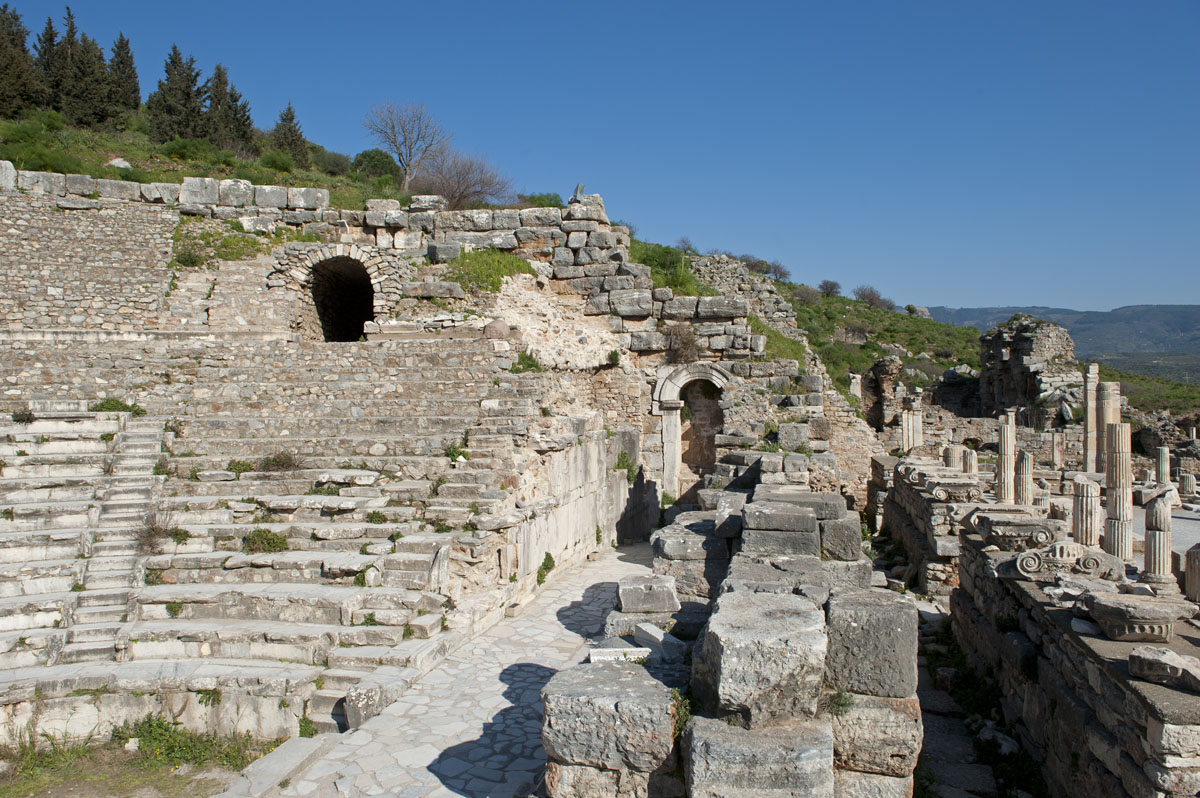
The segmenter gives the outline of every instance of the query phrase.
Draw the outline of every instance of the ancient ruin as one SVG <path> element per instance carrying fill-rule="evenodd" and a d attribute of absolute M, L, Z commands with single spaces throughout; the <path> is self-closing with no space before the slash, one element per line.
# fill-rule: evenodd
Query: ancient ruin
<path fill-rule="evenodd" d="M 565 207 L 447 211 L 442 197 L 368 201 L 363 209 L 332 209 L 327 191 L 202 178 L 153 185 L 18 170 L 0 161 L 0 308 L 5 367 L 0 449 L 0 741 L 88 738 L 150 714 L 199 730 L 287 739 L 228 785 L 225 796 L 874 796 L 1015 794 L 1014 777 L 1036 779 L 1055 796 L 1195 795 L 1200 788 L 1200 665 L 1195 620 L 1200 592 L 1200 545 L 1189 550 L 1173 510 L 1198 503 L 1196 447 L 1173 440 L 1138 454 L 1118 384 L 1080 368 L 1064 329 L 1022 316 L 982 337 L 979 374 L 957 371 L 927 390 L 904 388 L 899 356 L 882 359 L 844 394 L 829 376 L 774 283 L 729 256 L 694 257 L 690 267 L 712 295 L 678 296 L 629 257 L 630 230 L 610 220 L 602 197 L 579 190 Z M 173 263 L 177 230 L 191 225 L 255 245 L 247 256 L 196 269 Z M 462 271 L 465 252 L 511 255 L 512 270 L 493 284 Z M 798 344 L 802 360 L 768 358 L 767 334 Z M 994 705 L 969 714 L 960 703 L 991 684 Z"/>

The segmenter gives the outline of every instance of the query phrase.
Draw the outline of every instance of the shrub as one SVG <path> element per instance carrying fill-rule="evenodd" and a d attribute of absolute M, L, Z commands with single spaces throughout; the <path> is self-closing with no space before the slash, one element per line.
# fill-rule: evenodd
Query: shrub
<path fill-rule="evenodd" d="M 257 470 L 264 472 L 272 472 L 291 471 L 299 469 L 303 466 L 299 457 L 293 453 L 285 451 L 280 451 L 259 459 L 257 463 Z"/>
<path fill-rule="evenodd" d="M 895 310 L 895 302 L 882 296 L 878 290 L 871 286 L 867 285 L 861 285 L 854 289 L 853 294 L 856 299 L 865 303 L 872 308 L 888 310 Z"/>
<path fill-rule="evenodd" d="M 190 269 L 203 267 L 205 264 L 205 258 L 195 244 L 190 242 L 177 242 L 174 251 L 172 262 L 177 267 Z"/>
<path fill-rule="evenodd" d="M 343 154 L 329 151 L 318 145 L 310 145 L 311 162 L 314 167 L 327 174 L 337 176 L 348 173 L 352 167 L 352 163 L 349 157 Z"/>
<path fill-rule="evenodd" d="M 219 149 L 206 139 L 186 139 L 177 138 L 163 144 L 159 148 L 160 153 L 176 161 L 216 161 L 219 156 Z"/>
<path fill-rule="evenodd" d="M 671 326 L 668 330 L 669 342 L 669 355 L 672 363 L 691 363 L 699 360 L 700 352 L 694 329 L 691 324 L 685 323 Z"/>
<path fill-rule="evenodd" d="M 537 571 L 537 584 L 544 584 L 547 575 L 552 571 L 556 564 L 554 559 L 551 554 L 547 552 L 544 556 L 543 561 Z"/>
<path fill-rule="evenodd" d="M 243 538 L 242 548 L 245 553 L 270 553 L 286 551 L 290 548 L 286 537 L 272 532 L 265 528 L 255 528 Z"/>
<path fill-rule="evenodd" d="M 470 455 L 465 446 L 455 442 L 452 442 L 445 447 L 444 456 L 454 462 L 460 458 L 470 459 Z"/>
<path fill-rule="evenodd" d="M 614 366 L 619 365 L 621 356 L 621 354 L 619 350 L 614 349 L 609 352 L 607 358 L 609 364 Z"/>
<path fill-rule="evenodd" d="M 263 167 L 279 172 L 291 172 L 295 167 L 295 161 L 291 155 L 279 150 L 273 149 L 266 152 L 260 157 L 259 162 Z"/>
<path fill-rule="evenodd" d="M 120 746 L 135 738 L 139 741 L 137 757 L 143 765 L 157 764 L 177 768 L 183 765 L 201 766 L 214 763 L 231 770 L 239 770 L 275 746 L 273 741 L 254 741 L 248 734 L 222 737 L 212 733 L 203 734 L 187 731 L 179 722 L 159 716 L 147 715 L 140 720 L 131 723 L 127 721 L 112 730 L 112 740 Z M 207 690 L 208 698 L 200 698 L 215 704 L 220 702 L 219 690 Z"/>
<path fill-rule="evenodd" d="M 374 510 L 366 514 L 365 519 L 367 523 L 376 524 L 382 524 L 387 523 L 388 517 L 382 511 Z"/>
<path fill-rule="evenodd" d="M 517 374 L 529 372 L 539 373 L 543 370 L 542 366 L 535 356 L 528 352 L 522 352 L 518 354 L 517 360 L 510 369 L 511 373 Z"/>
<path fill-rule="evenodd" d="M 36 418 L 33 412 L 28 408 L 23 408 L 12 412 L 11 416 L 14 423 L 27 424 L 34 422 Z"/>
<path fill-rule="evenodd" d="M 819 303 L 822 298 L 822 292 L 807 285 L 801 284 L 792 289 L 792 296 L 793 300 L 804 305 L 811 305 Z"/>
<path fill-rule="evenodd" d="M 636 479 L 636 469 L 629 455 L 625 450 L 621 450 L 618 454 L 615 467 L 616 470 L 625 470 L 627 473 L 627 481 L 632 485 Z"/>
<path fill-rule="evenodd" d="M 235 459 L 231 459 L 226 465 L 225 470 L 240 476 L 241 474 L 252 471 L 255 465 L 247 461 Z"/>
<path fill-rule="evenodd" d="M 523 207 L 533 207 L 562 208 L 566 207 L 564 201 L 559 193 L 535 193 L 531 194 L 517 194 L 517 202 Z"/>
<path fill-rule="evenodd" d="M 187 542 L 191 537 L 188 531 L 180 527 L 173 527 L 166 532 L 167 536 L 171 538 L 176 545 L 181 545 Z"/>
<path fill-rule="evenodd" d="M 183 607 L 182 602 L 176 601 L 170 601 L 165 604 L 166 611 L 169 617 L 176 618 L 181 614 Z"/>
<path fill-rule="evenodd" d="M 129 412 L 132 416 L 137 417 L 145 416 L 147 411 L 135 403 L 131 405 L 115 398 L 110 397 L 92 404 L 88 409 L 92 412 Z"/>
<path fill-rule="evenodd" d="M 492 249 L 485 249 L 464 253 L 450 263 L 446 279 L 460 284 L 465 292 L 469 295 L 482 292 L 495 293 L 501 289 L 503 278 L 512 276 L 519 273 L 534 274 L 534 270 L 527 261 L 503 251 Z"/>

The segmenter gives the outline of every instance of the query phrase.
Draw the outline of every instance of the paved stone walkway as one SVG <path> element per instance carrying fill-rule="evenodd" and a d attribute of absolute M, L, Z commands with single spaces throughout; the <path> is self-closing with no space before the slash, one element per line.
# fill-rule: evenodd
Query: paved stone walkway
<path fill-rule="evenodd" d="M 347 733 L 331 751 L 280 792 L 286 798 L 352 798 L 358 796 L 508 798 L 529 794 L 543 770 L 541 689 L 556 671 L 582 661 L 586 649 L 601 632 L 605 615 L 615 607 L 617 579 L 648 570 L 651 556 L 648 544 L 602 555 L 554 578 L 520 616 L 507 619 L 468 643 L 412 686 L 407 695 L 356 730 Z"/>

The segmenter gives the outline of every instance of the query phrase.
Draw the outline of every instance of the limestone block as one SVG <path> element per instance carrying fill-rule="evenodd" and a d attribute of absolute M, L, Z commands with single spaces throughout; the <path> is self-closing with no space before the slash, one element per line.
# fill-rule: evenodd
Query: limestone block
<path fill-rule="evenodd" d="M 185 205 L 217 205 L 219 200 L 219 182 L 216 178 L 184 177 L 178 202 Z"/>
<path fill-rule="evenodd" d="M 640 666 L 626 663 L 597 663 L 566 669 L 555 674 L 541 691 L 544 708 L 542 740 L 549 761 L 573 765 L 582 765 L 610 770 L 629 770 L 646 773 L 671 769 L 674 764 L 674 725 L 676 712 L 669 689 Z"/>
<path fill-rule="evenodd" d="M 254 204 L 255 186 L 249 180 L 233 179 L 224 179 L 219 181 L 219 205 L 233 207 L 243 207 Z"/>
<path fill-rule="evenodd" d="M 885 698 L 852 694 L 854 704 L 840 714 L 834 714 L 832 721 L 835 765 L 843 769 L 899 777 L 909 776 L 915 768 L 922 747 L 923 730 L 921 709 L 917 698 Z"/>
<path fill-rule="evenodd" d="M 675 580 L 671 576 L 659 575 L 625 577 L 618 582 L 618 606 L 621 612 L 627 613 L 646 612 L 675 612 L 681 608 L 676 592 Z"/>
<path fill-rule="evenodd" d="M 140 197 L 140 183 L 131 181 L 96 179 L 96 189 L 101 197 L 131 201 L 138 201 Z"/>
<path fill-rule="evenodd" d="M 661 333 L 649 331 L 631 333 L 629 349 L 632 351 L 661 351 L 669 348 L 669 339 Z"/>
<path fill-rule="evenodd" d="M 221 470 L 211 470 L 209 471 L 201 471 L 197 473 L 196 478 L 202 482 L 218 482 L 233 481 L 237 479 L 237 475 L 233 472 Z"/>
<path fill-rule="evenodd" d="M 729 560 L 715 557 L 711 559 L 675 560 L 655 557 L 653 568 L 654 574 L 667 575 L 675 578 L 678 594 L 682 597 L 708 599 L 718 594 L 720 583 L 727 569 Z"/>
<path fill-rule="evenodd" d="M 447 207 L 447 202 L 444 197 L 437 195 L 415 195 L 411 198 L 408 210 L 411 212 L 442 211 Z"/>
<path fill-rule="evenodd" d="M 656 531 L 651 538 L 652 547 L 656 558 L 663 558 L 671 560 L 696 560 L 717 559 L 728 560 L 730 556 L 727 541 L 715 535 L 715 522 L 711 520 L 706 523 L 697 523 L 686 526 L 679 524 L 671 524 Z"/>
<path fill-rule="evenodd" d="M 694 718 L 685 730 L 682 747 L 686 753 L 689 796 L 695 798 L 834 798 L 833 737 L 828 719 L 800 721 L 764 729 L 746 730 L 710 718 Z"/>
<path fill-rule="evenodd" d="M 699 297 L 696 314 L 699 319 L 724 319 L 748 316 L 749 310 L 747 301 L 739 296 L 722 296 L 718 297 Z"/>
<path fill-rule="evenodd" d="M 276 226 L 275 222 L 268 218 L 257 216 L 242 216 L 237 218 L 242 226 L 244 232 L 249 233 L 272 233 L 276 230 Z"/>
<path fill-rule="evenodd" d="M 797 506 L 789 503 L 769 501 L 754 501 L 744 505 L 742 512 L 744 530 L 774 530 L 813 533 L 818 531 L 818 521 L 816 513 L 810 508 Z"/>
<path fill-rule="evenodd" d="M 567 244 L 565 245 L 573 249 L 578 249 L 586 246 L 587 242 L 588 234 L 583 232 L 573 232 L 568 234 Z"/>
<path fill-rule="evenodd" d="M 655 302 L 665 302 L 673 299 L 674 295 L 672 288 L 655 288 L 652 292 L 652 297 Z"/>
<path fill-rule="evenodd" d="M 30 193 L 38 193 L 56 196 L 66 196 L 66 176 L 61 174 L 20 170 L 17 175 L 17 187 Z"/>
<path fill-rule="evenodd" d="M 586 245 L 605 249 L 609 249 L 618 246 L 617 238 L 614 233 L 603 231 L 588 233 Z"/>
<path fill-rule="evenodd" d="M 846 499 L 839 494 L 825 493 L 816 493 L 787 486 L 778 486 L 760 485 L 756 490 L 754 496 L 755 502 L 764 501 L 787 502 L 797 507 L 810 509 L 819 520 L 824 520 L 842 517 L 846 511 Z"/>
<path fill-rule="evenodd" d="M 603 290 L 608 291 L 633 289 L 635 281 L 634 278 L 627 276 L 610 276 L 604 278 L 603 286 Z"/>
<path fill-rule="evenodd" d="M 101 201 L 78 197 L 67 196 L 56 200 L 55 206 L 64 210 L 74 210 L 97 209 L 102 207 Z"/>
<path fill-rule="evenodd" d="M 826 680 L 831 686 L 851 692 L 880 697 L 907 698 L 915 694 L 917 683 L 917 609 L 911 597 L 893 591 L 868 589 L 840 592 L 831 597 L 828 606 L 829 653 L 826 659 Z"/>
<path fill-rule="evenodd" d="M 329 204 L 329 193 L 327 189 L 309 188 L 297 188 L 293 187 L 287 189 L 287 205 L 288 209 L 305 210 L 314 210 L 327 208 Z"/>
<path fill-rule="evenodd" d="M 562 213 L 560 208 L 531 208 L 519 210 L 520 227 L 558 227 L 561 223 Z"/>
<path fill-rule="evenodd" d="M 17 171 L 14 166 L 10 161 L 0 160 L 0 191 L 12 191 L 16 189 L 17 183 Z"/>
<path fill-rule="evenodd" d="M 611 311 L 610 294 L 605 292 L 603 293 L 598 293 L 589 297 L 587 303 L 584 308 L 584 315 L 608 315 Z"/>
<path fill-rule="evenodd" d="M 675 297 L 663 302 L 662 318 L 666 320 L 687 320 L 695 317 L 698 301 L 698 297 Z"/>
<path fill-rule="evenodd" d="M 576 279 L 584 277 L 584 267 L 573 265 L 555 266 L 553 274 L 555 279 Z"/>
<path fill-rule="evenodd" d="M 382 227 L 375 229 L 375 246 L 382 249 L 389 249 L 393 248 L 395 239 L 394 233 Z"/>
<path fill-rule="evenodd" d="M 181 215 L 187 216 L 212 217 L 212 205 L 188 203 L 179 203 L 176 208 Z"/>
<path fill-rule="evenodd" d="M 626 646 L 602 647 L 589 649 L 587 662 L 592 663 L 615 662 L 635 662 L 647 660 L 652 654 L 651 649 L 646 647 L 624 645 Z"/>
<path fill-rule="evenodd" d="M 428 258 L 433 263 L 446 263 L 459 257 L 462 252 L 462 248 L 460 244 L 452 242 L 430 242 L 428 249 Z"/>
<path fill-rule="evenodd" d="M 277 186 L 256 185 L 255 188 L 254 205 L 261 207 L 266 207 L 282 209 L 288 207 L 288 191 L 287 187 Z"/>
<path fill-rule="evenodd" d="M 178 202 L 179 194 L 181 187 L 179 184 L 171 183 L 152 183 L 142 185 L 141 192 L 143 200 L 148 202 L 157 203 L 174 204 Z"/>
<path fill-rule="evenodd" d="M 386 212 L 391 211 L 399 211 L 401 208 L 399 201 L 395 199 L 367 199 L 364 204 L 365 210 L 369 212 L 374 211 Z"/>
<path fill-rule="evenodd" d="M 856 560 L 862 555 L 862 528 L 858 512 L 854 512 L 837 519 L 828 519 L 820 521 L 821 545 L 824 554 L 832 559 L 847 561 Z"/>
<path fill-rule="evenodd" d="M 626 770 L 608 770 L 585 766 L 546 762 L 545 785 L 547 798 L 638 798 L 650 795 L 650 774 Z"/>
<path fill-rule="evenodd" d="M 407 228 L 409 225 L 409 216 L 407 212 L 400 210 L 389 210 L 384 215 L 384 224 L 389 227 L 396 228 Z"/>
<path fill-rule="evenodd" d="M 605 212 L 603 205 L 598 204 L 580 203 L 572 203 L 568 207 L 562 214 L 562 218 L 566 221 L 593 221 L 607 224 L 609 220 Z"/>
<path fill-rule="evenodd" d="M 610 300 L 613 313 L 622 317 L 643 318 L 651 314 L 653 306 L 652 296 L 650 290 L 640 289 L 630 289 L 610 292 Z"/>
<path fill-rule="evenodd" d="M 821 552 L 820 537 L 814 517 L 812 530 L 769 530 L 745 528 L 743 519 L 742 542 L 742 551 L 750 555 L 819 556 Z"/>
<path fill-rule="evenodd" d="M 731 592 L 720 596 L 705 632 L 693 655 L 692 688 L 702 704 L 720 716 L 739 718 L 748 728 L 810 716 L 816 712 L 819 692 L 825 674 L 826 640 L 824 613 L 807 598 L 797 595 Z"/>
<path fill-rule="evenodd" d="M 913 777 L 890 777 L 877 774 L 835 769 L 835 797 L 840 798 L 912 798 L 914 787 Z"/>
<path fill-rule="evenodd" d="M 649 650 L 652 657 L 664 662 L 682 662 L 687 652 L 687 644 L 652 623 L 640 623 L 634 629 L 633 635 L 636 644 Z"/>
<path fill-rule="evenodd" d="M 88 175 L 70 174 L 66 176 L 66 190 L 68 194 L 83 196 L 89 195 L 96 192 L 96 180 Z"/>

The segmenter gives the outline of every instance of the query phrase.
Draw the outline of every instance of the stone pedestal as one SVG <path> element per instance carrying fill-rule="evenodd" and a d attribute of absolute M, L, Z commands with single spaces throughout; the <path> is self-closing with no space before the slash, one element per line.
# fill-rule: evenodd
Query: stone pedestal
<path fill-rule="evenodd" d="M 1072 531 L 1075 542 L 1087 546 L 1099 546 L 1101 534 L 1104 526 L 1104 520 L 1100 500 L 1100 485 L 1078 474 L 1074 479 L 1074 492 L 1072 514 Z"/>
<path fill-rule="evenodd" d="M 1126 423 L 1108 424 L 1105 430 L 1106 454 L 1106 505 L 1107 515 L 1103 545 L 1104 550 L 1128 562 L 1133 559 L 1133 520 L 1131 438 L 1130 425 Z M 1102 383 L 1101 388 L 1109 383 Z"/>
<path fill-rule="evenodd" d="M 1015 503 L 1019 505 L 1032 505 L 1034 501 L 1034 495 L 1032 473 L 1032 458 L 1027 450 L 1022 450 L 1017 453 L 1015 464 Z"/>
<path fill-rule="evenodd" d="M 995 479 L 994 493 L 998 503 L 1003 504 L 1013 504 L 1015 496 L 1015 427 L 1006 417 L 999 426 L 998 451 Z"/>
<path fill-rule="evenodd" d="M 1096 471 L 1107 471 L 1107 454 L 1108 450 L 1107 431 L 1108 425 L 1120 423 L 1121 396 L 1120 395 L 1120 382 L 1103 382 L 1098 384 L 1097 451 L 1097 458 Z"/>

